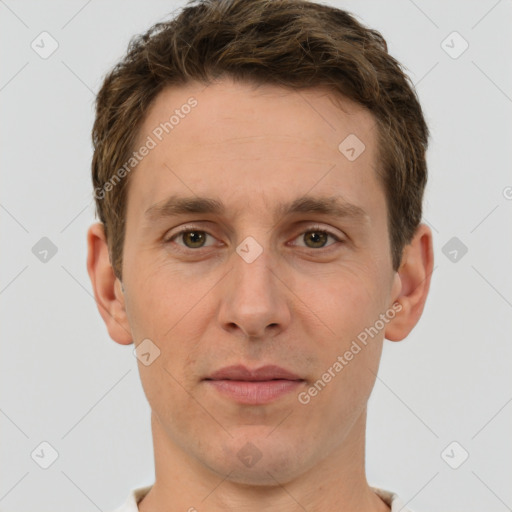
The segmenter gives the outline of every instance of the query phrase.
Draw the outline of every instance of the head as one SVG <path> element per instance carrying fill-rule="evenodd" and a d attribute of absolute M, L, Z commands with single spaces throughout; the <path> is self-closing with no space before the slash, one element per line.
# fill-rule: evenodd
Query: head
<path fill-rule="evenodd" d="M 300 0 L 194 1 L 169 22 L 159 23 L 131 42 L 127 55 L 106 77 L 97 98 L 92 171 L 99 222 L 90 228 L 88 267 L 98 306 L 112 338 L 118 343 L 150 348 L 152 364 L 139 363 L 142 383 L 160 436 L 200 467 L 245 483 L 272 483 L 269 474 L 282 482 L 298 476 L 361 437 L 367 401 L 374 383 L 384 339 L 403 340 L 421 317 L 433 266 L 431 232 L 421 221 L 428 131 L 414 88 L 396 60 L 388 54 L 385 39 L 342 10 Z M 219 389 L 213 373 L 224 367 L 241 364 L 252 369 L 278 364 L 297 376 L 287 392 L 261 403 L 248 403 Z M 257 465 L 244 464 L 244 449 L 259 453 Z"/>

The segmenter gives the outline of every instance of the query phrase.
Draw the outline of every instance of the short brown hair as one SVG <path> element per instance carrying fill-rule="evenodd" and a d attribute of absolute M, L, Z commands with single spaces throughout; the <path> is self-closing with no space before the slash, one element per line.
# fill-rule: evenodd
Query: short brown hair
<path fill-rule="evenodd" d="M 93 145 L 92 174 L 97 213 L 105 228 L 112 266 L 117 277 L 122 278 L 122 252 L 125 234 L 126 200 L 129 175 L 117 183 L 112 182 L 115 173 L 130 157 L 142 122 L 153 100 L 164 87 L 185 85 L 192 80 L 208 84 L 214 79 L 225 76 L 244 83 L 277 85 L 297 90 L 315 87 L 327 88 L 338 96 L 347 98 L 369 109 L 377 121 L 379 157 L 376 167 L 386 195 L 393 268 L 398 270 L 404 246 L 410 242 L 421 220 L 423 195 L 427 176 L 426 155 L 429 133 L 413 84 L 398 62 L 388 54 L 387 43 L 379 32 L 365 27 L 346 11 L 305 0 L 190 0 L 172 20 L 155 24 L 144 34 L 132 38 L 126 55 L 105 78 L 96 100 L 96 117 L 92 133 Z"/>

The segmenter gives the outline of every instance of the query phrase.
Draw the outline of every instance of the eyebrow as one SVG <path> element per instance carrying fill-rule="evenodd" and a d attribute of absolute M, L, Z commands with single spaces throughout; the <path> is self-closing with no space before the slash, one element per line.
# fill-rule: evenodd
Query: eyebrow
<path fill-rule="evenodd" d="M 275 219 L 297 214 L 309 214 L 314 213 L 326 215 L 336 218 L 351 218 L 362 221 L 368 220 L 369 216 L 365 210 L 358 206 L 347 202 L 339 196 L 321 197 L 309 196 L 305 195 L 287 203 L 279 203 L 274 210 Z M 186 197 L 172 196 L 146 209 L 144 216 L 149 222 L 185 214 L 208 214 L 225 215 L 226 207 L 219 199 L 195 196 Z"/>

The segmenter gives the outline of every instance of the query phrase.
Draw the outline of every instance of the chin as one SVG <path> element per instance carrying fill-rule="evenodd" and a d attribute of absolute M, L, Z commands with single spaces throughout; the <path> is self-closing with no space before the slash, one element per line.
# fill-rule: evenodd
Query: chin
<path fill-rule="evenodd" d="M 303 446 L 298 446 L 303 443 L 292 443 L 288 437 L 268 435 L 268 429 L 261 429 L 258 433 L 251 429 L 251 435 L 245 435 L 231 438 L 221 445 L 222 452 L 214 460 L 210 460 L 208 464 L 215 472 L 225 477 L 229 474 L 228 480 L 239 484 L 251 486 L 264 486 L 273 487 L 290 481 L 307 470 L 307 463 Z M 209 454 L 216 453 L 212 449 Z"/>

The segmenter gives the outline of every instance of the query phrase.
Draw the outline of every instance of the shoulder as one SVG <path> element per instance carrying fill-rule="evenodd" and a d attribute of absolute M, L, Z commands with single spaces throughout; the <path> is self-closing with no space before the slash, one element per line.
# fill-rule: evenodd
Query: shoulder
<path fill-rule="evenodd" d="M 150 486 L 140 487 L 132 490 L 123 504 L 111 512 L 138 512 L 138 504 L 142 499 L 149 491 L 152 487 L 152 485 L 148 485 Z"/>
<path fill-rule="evenodd" d="M 400 498 L 396 493 L 390 491 L 375 487 L 370 487 L 390 508 L 392 512 L 413 512 L 409 508 L 405 508 L 404 504 Z"/>

